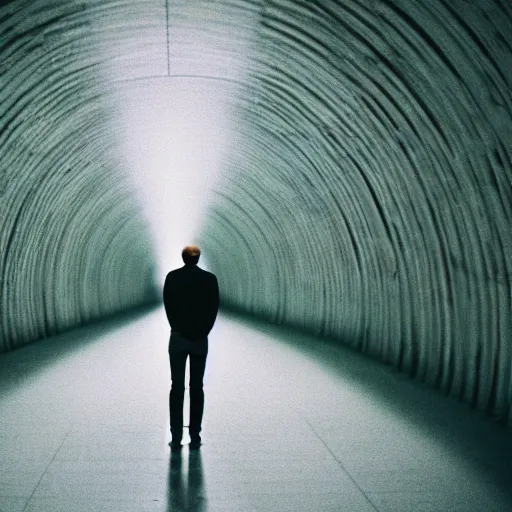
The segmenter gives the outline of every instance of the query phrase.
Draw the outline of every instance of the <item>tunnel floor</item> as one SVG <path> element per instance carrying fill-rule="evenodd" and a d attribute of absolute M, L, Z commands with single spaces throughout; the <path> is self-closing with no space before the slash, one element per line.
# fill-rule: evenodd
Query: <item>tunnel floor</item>
<path fill-rule="evenodd" d="M 190 452 L 186 444 L 177 455 L 169 450 L 168 393 L 170 382 L 167 353 L 168 331 L 163 308 L 70 332 L 0 356 L 0 512 L 147 512 L 174 511 L 234 512 L 257 511 L 435 512 L 512 511 L 512 438 L 510 431 L 485 419 L 456 400 L 438 394 L 388 367 L 328 341 L 227 313 L 221 315 L 211 335 L 205 380 L 205 408 L 201 450 Z"/>

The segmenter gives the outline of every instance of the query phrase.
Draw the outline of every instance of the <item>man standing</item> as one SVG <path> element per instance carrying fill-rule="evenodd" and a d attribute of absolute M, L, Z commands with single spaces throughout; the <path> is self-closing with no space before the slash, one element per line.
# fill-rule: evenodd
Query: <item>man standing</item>
<path fill-rule="evenodd" d="M 189 382 L 190 404 L 189 432 L 191 440 L 189 447 L 197 450 L 201 443 L 200 435 L 204 404 L 203 379 L 208 349 L 208 335 L 214 324 L 219 309 L 219 292 L 217 279 L 215 275 L 196 266 L 200 256 L 200 248 L 192 244 L 184 248 L 182 252 L 184 266 L 168 273 L 164 284 L 163 295 L 165 310 L 171 329 L 169 348 L 170 367 L 172 384 L 169 399 L 171 439 L 171 448 L 178 451 L 181 447 L 183 428 L 183 411 L 186 359 L 190 356 L 190 378 Z"/>

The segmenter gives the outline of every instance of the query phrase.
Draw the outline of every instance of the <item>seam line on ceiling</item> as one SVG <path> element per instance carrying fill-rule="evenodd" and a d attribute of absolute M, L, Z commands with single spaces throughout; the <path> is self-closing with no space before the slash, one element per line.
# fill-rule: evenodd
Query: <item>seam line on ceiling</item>
<path fill-rule="evenodd" d="M 168 0 L 165 0 L 166 16 L 166 33 L 167 55 L 167 75 L 170 76 L 170 50 L 169 29 L 169 9 Z"/>

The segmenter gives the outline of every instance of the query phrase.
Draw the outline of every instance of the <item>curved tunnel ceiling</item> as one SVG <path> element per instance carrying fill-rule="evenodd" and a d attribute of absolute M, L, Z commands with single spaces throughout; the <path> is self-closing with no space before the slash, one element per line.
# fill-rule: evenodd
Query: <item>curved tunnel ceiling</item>
<path fill-rule="evenodd" d="M 199 83 L 221 103 L 231 123 L 229 152 L 224 153 L 221 177 L 213 181 L 215 194 L 199 238 L 211 269 L 218 275 L 224 304 L 340 340 L 377 357 L 505 422 L 510 420 L 511 382 L 511 158 L 512 6 L 503 0 L 317 0 L 131 1 L 14 1 L 1 7 L 2 87 L 0 152 L 2 160 L 2 259 L 1 346 L 8 348 L 83 320 L 152 298 L 155 258 L 145 222 L 120 142 L 120 91 L 144 89 L 159 80 Z"/>

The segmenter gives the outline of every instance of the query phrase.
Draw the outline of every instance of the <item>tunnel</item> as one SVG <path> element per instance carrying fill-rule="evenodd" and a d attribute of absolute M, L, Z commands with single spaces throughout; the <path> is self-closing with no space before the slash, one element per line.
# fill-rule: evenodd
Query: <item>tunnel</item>
<path fill-rule="evenodd" d="M 7 356 L 77 329 L 161 304 L 162 282 L 168 270 L 179 265 L 180 248 L 191 241 L 201 246 L 206 267 L 218 277 L 222 311 L 324 340 L 363 354 L 366 364 L 388 367 L 505 428 L 512 424 L 511 340 L 512 204 L 512 5 L 506 0 L 3 0 L 0 7 L 0 352 Z"/>
<path fill-rule="evenodd" d="M 502 420 L 510 422 L 511 382 L 510 316 L 511 220 L 511 5 L 500 0 L 475 2 L 368 0 L 338 1 L 94 2 L 14 0 L 2 3 L 1 197 L 1 349 L 5 351 L 122 310 L 160 299 L 158 268 L 182 237 L 173 221 L 198 239 L 220 284 L 223 304 L 281 324 L 294 325 L 348 344 Z M 160 211 L 145 213 L 143 202 L 162 204 Z M 157 198 L 148 183 L 165 190 Z M 135 108 L 138 101 L 150 104 L 145 110 Z M 174 218 L 166 218 L 165 202 Z"/>

